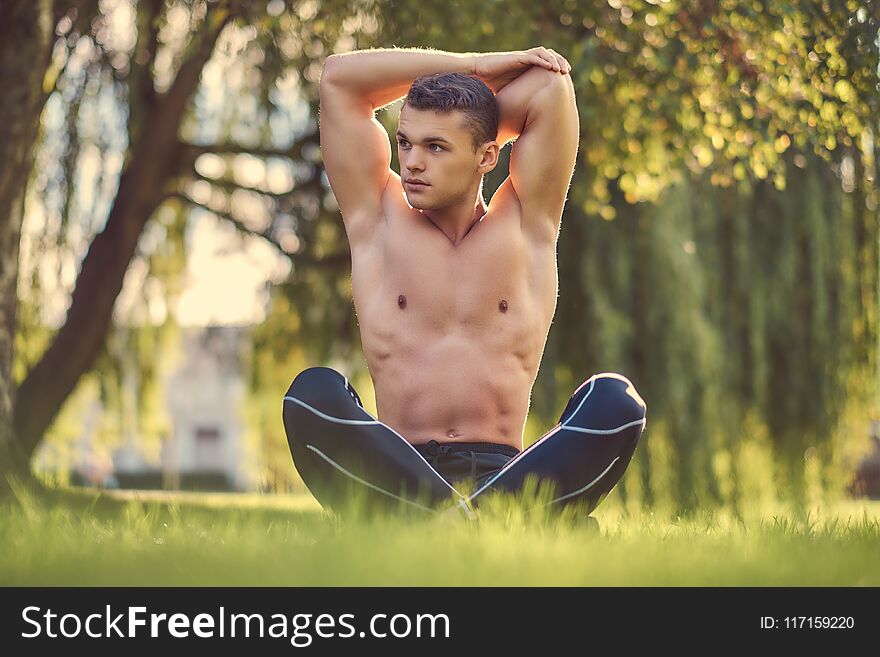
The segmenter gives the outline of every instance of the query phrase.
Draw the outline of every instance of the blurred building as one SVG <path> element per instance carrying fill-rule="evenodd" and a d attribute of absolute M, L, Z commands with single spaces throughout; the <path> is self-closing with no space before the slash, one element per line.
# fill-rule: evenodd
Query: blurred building
<path fill-rule="evenodd" d="M 129 434 L 123 438 L 123 444 L 112 453 L 112 463 L 95 464 L 93 445 L 96 415 L 103 411 L 98 400 L 93 401 L 76 450 L 82 456 L 73 468 L 72 483 L 126 488 L 216 490 L 251 490 L 257 485 L 248 472 L 244 436 L 243 406 L 246 392 L 244 365 L 252 327 L 246 326 L 181 327 L 181 361 L 165 382 L 165 400 L 172 422 L 171 434 L 163 438 L 159 458 L 149 458 L 137 435 Z"/>

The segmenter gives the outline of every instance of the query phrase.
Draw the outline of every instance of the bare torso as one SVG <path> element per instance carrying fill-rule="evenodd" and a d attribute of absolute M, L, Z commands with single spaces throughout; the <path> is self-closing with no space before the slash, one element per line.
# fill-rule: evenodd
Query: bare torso
<path fill-rule="evenodd" d="M 431 221 L 407 203 L 398 175 L 392 173 L 383 197 L 384 217 L 368 237 L 351 242 L 353 298 L 367 364 L 374 384 L 379 419 L 416 445 L 433 439 L 442 442 L 489 442 L 507 444 L 522 450 L 523 433 L 533 387 L 556 306 L 558 283 L 555 241 L 530 239 L 522 229 L 520 206 L 508 179 L 497 191 L 485 215 L 456 247 Z"/>

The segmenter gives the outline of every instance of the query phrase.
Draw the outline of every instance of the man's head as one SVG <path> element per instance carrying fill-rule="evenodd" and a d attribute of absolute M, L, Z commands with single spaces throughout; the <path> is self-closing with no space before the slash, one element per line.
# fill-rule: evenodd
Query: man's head
<path fill-rule="evenodd" d="M 480 79 L 463 74 L 449 73 L 424 76 L 413 81 L 400 114 L 397 138 L 402 180 L 418 179 L 428 183 L 429 187 L 412 187 L 404 185 L 410 205 L 422 209 L 442 208 L 464 200 L 478 189 L 482 176 L 497 166 L 499 148 L 497 142 L 499 111 L 494 94 Z"/>

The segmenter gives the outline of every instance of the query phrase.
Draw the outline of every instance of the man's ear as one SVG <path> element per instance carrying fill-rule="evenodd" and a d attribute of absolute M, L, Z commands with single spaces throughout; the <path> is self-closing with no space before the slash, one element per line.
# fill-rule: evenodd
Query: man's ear
<path fill-rule="evenodd" d="M 497 141 L 485 142 L 480 148 L 479 151 L 482 155 L 479 163 L 479 169 L 481 174 L 485 174 L 491 172 L 497 166 L 499 158 L 500 150 Z"/>

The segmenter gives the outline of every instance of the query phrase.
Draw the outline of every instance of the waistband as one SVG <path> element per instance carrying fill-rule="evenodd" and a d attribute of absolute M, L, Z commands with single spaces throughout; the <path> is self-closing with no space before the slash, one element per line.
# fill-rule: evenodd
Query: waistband
<path fill-rule="evenodd" d="M 467 452 L 488 453 L 498 453 L 513 457 L 518 455 L 521 451 L 510 445 L 487 442 L 451 442 L 441 443 L 435 440 L 431 440 L 423 444 L 413 444 L 412 446 L 418 450 L 424 450 L 430 454 L 443 453 Z"/>

